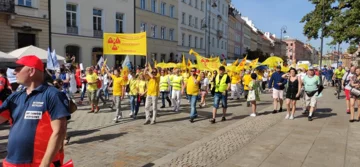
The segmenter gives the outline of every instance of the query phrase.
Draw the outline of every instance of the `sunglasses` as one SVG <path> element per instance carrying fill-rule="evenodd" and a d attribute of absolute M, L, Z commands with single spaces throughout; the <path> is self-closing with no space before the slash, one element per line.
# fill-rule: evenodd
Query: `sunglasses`
<path fill-rule="evenodd" d="M 191 72 L 197 72 L 193 70 L 192 70 Z"/>

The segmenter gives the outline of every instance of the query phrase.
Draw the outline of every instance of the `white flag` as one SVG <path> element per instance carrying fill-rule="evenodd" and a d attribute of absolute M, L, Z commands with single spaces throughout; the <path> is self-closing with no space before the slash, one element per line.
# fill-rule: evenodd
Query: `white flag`
<path fill-rule="evenodd" d="M 48 48 L 47 52 L 48 56 L 47 61 L 47 69 L 54 70 L 54 66 L 52 57 L 52 53 L 50 52 L 50 48 Z"/>
<path fill-rule="evenodd" d="M 104 60 L 103 56 L 101 57 L 100 58 L 97 64 L 100 68 L 103 66 Z"/>

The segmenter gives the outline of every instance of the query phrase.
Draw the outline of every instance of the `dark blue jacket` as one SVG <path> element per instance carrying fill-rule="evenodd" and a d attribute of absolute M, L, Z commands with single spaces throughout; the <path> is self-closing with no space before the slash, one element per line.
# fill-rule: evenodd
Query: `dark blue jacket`
<path fill-rule="evenodd" d="M 285 73 L 281 72 L 274 72 L 271 77 L 269 83 L 269 88 L 273 88 L 272 87 L 278 90 L 284 90 L 285 88 L 285 84 L 286 86 L 287 80 L 283 78 L 282 79 L 282 75 Z M 280 86 L 276 83 L 282 83 L 282 85 Z"/>

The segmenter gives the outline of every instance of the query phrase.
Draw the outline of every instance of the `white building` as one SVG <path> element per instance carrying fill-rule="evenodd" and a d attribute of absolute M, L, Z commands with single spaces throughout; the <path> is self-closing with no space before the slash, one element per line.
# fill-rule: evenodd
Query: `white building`
<path fill-rule="evenodd" d="M 182 55 L 184 53 L 185 56 L 189 58 L 194 59 L 194 57 L 189 55 L 188 53 L 190 49 L 193 49 L 201 55 L 205 55 L 205 26 L 204 28 L 205 22 L 205 17 L 206 5 L 205 7 L 206 0 L 178 0 L 178 17 L 179 15 L 178 24 L 178 45 L 177 49 L 178 51 L 178 55 Z M 178 61 L 181 60 L 181 56 L 178 56 Z"/>
<path fill-rule="evenodd" d="M 208 45 L 206 46 L 207 50 L 206 53 L 209 55 L 220 56 L 221 59 L 223 55 L 226 59 L 227 56 L 227 52 L 228 28 L 228 9 L 229 5 L 231 2 L 231 0 L 222 0 L 212 1 L 208 0 L 207 7 L 207 26 L 208 26 L 206 34 L 207 40 L 208 38 L 207 43 Z"/>
<path fill-rule="evenodd" d="M 57 54 L 66 56 L 66 54 L 75 55 L 77 62 L 83 63 L 85 67 L 96 64 L 99 59 L 103 54 L 103 33 L 134 33 L 134 1 L 124 0 L 121 1 L 117 0 L 108 0 L 104 1 L 92 0 L 52 0 L 51 3 L 52 14 L 51 18 L 52 22 L 52 45 L 53 49 L 56 49 Z M 124 55 L 107 55 L 109 66 L 119 65 L 125 57 Z M 131 61 L 134 57 L 130 57 Z"/>

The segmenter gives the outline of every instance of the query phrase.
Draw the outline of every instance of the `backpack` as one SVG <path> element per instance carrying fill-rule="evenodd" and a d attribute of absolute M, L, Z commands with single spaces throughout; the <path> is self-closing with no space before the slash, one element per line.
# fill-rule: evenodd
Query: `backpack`
<path fill-rule="evenodd" d="M 3 101 L 9 96 L 12 94 L 12 90 L 8 88 L 9 84 L 8 86 L 8 81 L 6 77 L 2 77 L 5 79 L 5 83 L 4 88 L 0 93 L 0 100 Z"/>

